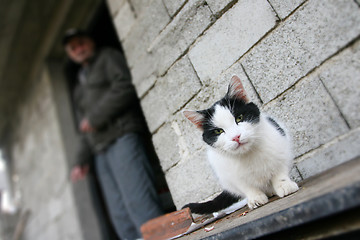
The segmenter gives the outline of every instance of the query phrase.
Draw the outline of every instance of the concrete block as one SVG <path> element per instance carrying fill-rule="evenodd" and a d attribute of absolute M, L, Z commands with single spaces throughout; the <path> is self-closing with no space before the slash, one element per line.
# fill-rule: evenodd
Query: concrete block
<path fill-rule="evenodd" d="M 233 65 L 219 76 L 219 77 L 213 80 L 209 81 L 207 80 L 203 81 L 203 85 L 204 85 L 202 90 L 193 101 L 187 105 L 186 108 L 191 108 L 194 110 L 201 110 L 209 107 L 217 101 L 224 97 L 227 92 L 230 81 L 232 76 L 236 75 L 240 78 L 251 101 L 252 101 L 260 107 L 261 106 L 261 102 L 257 95 L 257 94 L 246 74 L 243 70 L 241 64 L 237 63 Z"/>
<path fill-rule="evenodd" d="M 131 5 L 134 9 L 137 17 L 139 17 L 147 11 L 147 9 L 149 6 L 155 0 L 129 0 L 129 1 Z"/>
<path fill-rule="evenodd" d="M 144 96 L 151 87 L 154 86 L 155 83 L 157 78 L 153 75 L 150 76 L 145 78 L 142 78 L 140 82 L 134 83 L 135 86 L 137 91 L 137 94 L 139 98 L 143 98 Z"/>
<path fill-rule="evenodd" d="M 128 1 L 124 0 L 106 0 L 107 5 L 110 12 L 111 16 L 115 16 L 118 11 L 122 5 L 126 2 Z"/>
<path fill-rule="evenodd" d="M 322 172 L 333 167 L 350 160 L 360 155 L 360 127 L 344 135 L 334 139 L 334 140 L 314 150 L 298 159 L 296 160 L 298 161 L 297 166 L 301 173 L 304 178 L 307 178 Z"/>
<path fill-rule="evenodd" d="M 120 39 L 122 42 L 126 38 L 136 20 L 133 12 L 131 9 L 131 7 L 127 1 L 120 7 L 120 8 L 118 12 L 115 16 L 114 18 L 114 22 L 115 28 Z"/>
<path fill-rule="evenodd" d="M 351 127 L 352 129 L 360 126 L 360 51 L 360 40 L 355 45 L 351 46 L 324 64 L 323 69 L 320 74 L 320 78 L 323 82 L 333 98 L 340 110 Z"/>
<path fill-rule="evenodd" d="M 196 39 L 211 23 L 211 12 L 208 6 L 204 4 L 204 0 L 190 0 L 181 10 L 171 22 L 150 45 L 147 52 L 154 54 L 153 59 L 156 59 L 158 74 L 163 75 L 168 69 L 189 47 Z"/>
<path fill-rule="evenodd" d="M 127 37 L 123 43 L 123 47 L 130 67 L 134 66 L 138 60 L 145 54 L 150 44 L 165 27 L 170 21 L 170 18 L 162 1 L 163 0 L 153 0 L 144 13 L 138 17 L 136 23 L 132 25 L 131 31 L 129 32 Z"/>
<path fill-rule="evenodd" d="M 167 123 L 159 129 L 153 136 L 152 140 L 157 154 L 159 158 L 161 166 L 164 172 L 166 172 L 173 166 L 180 161 L 180 156 L 181 152 L 186 152 L 186 144 L 175 132 L 172 127 L 170 123 Z M 183 148 L 184 150 L 179 151 Z"/>
<path fill-rule="evenodd" d="M 165 173 L 166 179 L 174 201 L 178 209 L 182 207 L 185 203 L 203 200 L 207 198 L 220 190 L 217 180 L 206 158 L 206 145 L 202 139 L 202 132 L 183 116 L 182 112 L 178 112 L 171 120 L 163 126 L 154 134 L 153 139 L 155 148 L 160 160 L 161 165 Z"/>
<path fill-rule="evenodd" d="M 143 110 L 150 132 L 153 132 L 158 128 L 165 122 L 166 122 L 169 114 L 170 114 L 165 103 L 166 99 L 164 98 L 163 93 L 160 88 L 155 85 L 155 86 L 141 101 L 142 110 Z"/>
<path fill-rule="evenodd" d="M 232 65 L 271 29 L 275 26 L 276 19 L 275 14 L 266 0 L 245 0 L 240 1 L 225 13 L 210 29 L 206 31 L 204 35 L 189 52 L 190 59 L 201 80 L 210 79 L 216 79 L 220 73 Z"/>
<path fill-rule="evenodd" d="M 189 158 L 194 154 L 203 153 L 205 145 L 202 139 L 202 132 L 198 129 L 189 121 L 183 116 L 182 112 L 178 112 L 172 118 L 153 135 L 153 140 L 156 151 L 159 157 L 162 168 L 166 173 L 171 167 L 176 165 L 179 161 L 184 161 Z M 207 158 L 204 154 L 202 158 Z"/>
<path fill-rule="evenodd" d="M 220 1 L 216 0 L 208 0 L 205 2 L 207 2 L 211 10 L 214 14 L 217 14 L 218 13 L 226 7 L 229 3 L 233 1 L 234 0 L 224 0 Z"/>
<path fill-rule="evenodd" d="M 187 56 L 185 56 L 177 62 L 173 66 L 164 77 L 158 79 L 156 85 L 142 101 L 143 108 L 150 130 L 153 131 L 166 121 L 171 114 L 176 112 L 190 100 L 201 88 L 201 84 Z"/>
<path fill-rule="evenodd" d="M 296 166 L 295 164 L 291 169 L 289 175 L 292 180 L 296 182 L 299 182 L 303 180 L 302 176 L 301 176 L 299 171 Z"/>
<path fill-rule="evenodd" d="M 306 0 L 269 0 L 270 3 L 273 7 L 277 13 L 280 18 L 283 19 L 285 18 L 299 6 Z"/>
<path fill-rule="evenodd" d="M 218 181 L 210 166 L 208 162 L 204 157 L 206 151 L 202 152 L 191 153 L 191 158 L 186 159 L 185 161 L 181 161 L 175 166 L 168 171 L 165 175 L 170 191 L 176 207 L 179 209 L 184 205 L 190 202 L 198 202 L 208 198 L 216 193 L 221 191 L 221 187 L 219 186 Z"/>
<path fill-rule="evenodd" d="M 264 103 L 269 101 L 277 96 L 315 68 L 360 34 L 360 17 L 358 6 L 352 1 L 333 1 L 308 1 L 301 7 L 282 25 L 273 32 L 250 52 L 241 62 L 253 83 Z"/>
<path fill-rule="evenodd" d="M 166 103 L 169 110 L 173 113 L 177 111 L 189 101 L 201 88 L 201 84 L 187 56 L 185 56 L 177 62 L 173 66 L 164 77 L 159 80 L 159 85 L 165 92 L 166 98 L 169 100 Z"/>
<path fill-rule="evenodd" d="M 293 141 L 295 157 L 301 155 L 326 143 L 332 139 L 345 133 L 348 131 L 347 126 L 336 106 L 316 74 L 313 74 L 297 84 L 287 92 L 272 102 L 264 106 L 263 110 L 271 116 L 283 123 L 289 131 Z"/>
<path fill-rule="evenodd" d="M 157 69 L 157 67 L 159 59 L 155 58 L 154 54 L 150 53 L 151 54 L 146 54 L 136 61 L 136 64 L 130 69 L 132 76 L 132 80 L 135 86 L 139 87 L 139 88 L 147 90 L 145 86 L 151 86 L 151 84 L 147 83 L 149 79 L 152 75 L 157 76 L 159 76 Z M 145 85 L 143 86 L 141 88 L 141 85 Z"/>
<path fill-rule="evenodd" d="M 236 63 L 220 75 L 218 79 L 215 80 L 208 84 L 214 85 L 212 84 L 214 84 L 218 85 L 214 88 L 218 90 L 221 96 L 218 100 L 222 97 L 224 96 L 227 91 L 230 80 L 233 75 L 237 75 L 241 80 L 250 100 L 251 101 L 255 103 L 260 108 L 262 104 L 255 90 L 247 76 L 242 67 L 240 63 Z"/>
<path fill-rule="evenodd" d="M 187 0 L 179 0 L 177 1 L 164 1 L 164 3 L 169 14 L 173 17 L 178 10 L 183 6 L 186 1 Z"/>

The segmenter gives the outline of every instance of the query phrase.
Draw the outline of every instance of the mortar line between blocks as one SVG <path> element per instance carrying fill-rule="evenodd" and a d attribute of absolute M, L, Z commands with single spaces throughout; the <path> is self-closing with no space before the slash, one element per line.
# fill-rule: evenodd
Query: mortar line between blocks
<path fill-rule="evenodd" d="M 179 112 L 183 110 L 186 106 L 188 104 L 199 95 L 199 94 L 202 90 L 202 88 L 200 88 L 191 98 L 176 111 L 172 114 L 175 115 Z"/>
<path fill-rule="evenodd" d="M 349 131 L 351 129 L 351 127 L 348 121 L 342 111 L 333 97 L 331 93 L 324 83 L 323 79 L 319 76 L 318 75 L 319 80 L 324 88 L 325 88 L 326 93 L 327 92 L 335 106 L 340 114 L 341 117 L 344 121 L 348 128 Z"/>
<path fill-rule="evenodd" d="M 304 180 L 305 178 L 304 179 L 303 175 L 299 169 L 296 163 L 294 163 L 294 167 L 295 167 L 301 179 Z"/>
<path fill-rule="evenodd" d="M 209 5 L 208 6 L 209 9 L 214 20 L 212 19 L 211 19 L 209 24 L 188 46 L 183 52 L 183 53 L 179 55 L 179 56 L 169 67 L 163 74 L 159 75 L 159 77 L 161 77 L 165 76 L 171 67 L 178 61 L 182 58 L 187 55 L 193 45 L 200 39 L 204 36 L 205 32 L 210 29 L 223 14 L 224 14 L 239 1 L 237 0 L 235 0 L 231 2 L 222 10 L 220 15 L 217 15 L 213 13 Z M 205 0 L 204 3 L 207 3 Z M 223 10 L 226 9 L 226 11 Z"/>
<path fill-rule="evenodd" d="M 283 23 L 285 21 L 297 12 L 298 10 L 299 9 L 303 6 L 308 2 L 310 1 L 308 0 L 306 0 L 303 2 L 293 10 L 284 18 L 282 19 L 279 17 Z"/>
<path fill-rule="evenodd" d="M 251 85 L 256 93 L 257 96 L 260 101 L 261 105 L 265 104 L 263 102 L 263 101 L 260 96 L 253 83 L 251 79 L 246 71 L 244 67 L 241 63 L 239 63 L 243 70 Z"/>
<path fill-rule="evenodd" d="M 271 7 L 275 13 L 278 19 L 281 20 L 281 18 L 273 6 L 269 0 L 267 0 L 268 3 Z"/>
<path fill-rule="evenodd" d="M 277 19 L 275 25 L 270 29 L 255 43 L 242 55 L 234 62 L 240 62 L 243 57 L 245 56 L 259 44 L 269 35 L 275 30 L 283 25 L 286 20 L 287 19 L 291 16 L 301 7 L 306 3 L 309 1 L 307 0 L 306 0 L 295 9 L 294 10 L 294 11 L 289 14 L 286 18 L 282 19 L 277 15 L 276 11 L 275 11 Z M 272 7 L 271 3 L 270 6 Z"/>
<path fill-rule="evenodd" d="M 294 87 L 304 79 L 310 75 L 314 73 L 324 65 L 327 61 L 332 59 L 334 57 L 339 54 L 343 51 L 355 44 L 356 44 L 357 41 L 360 40 L 360 34 L 344 46 L 340 48 L 334 53 L 332 54 L 321 62 L 316 66 L 308 71 L 305 75 L 301 77 L 297 80 L 291 85 L 282 92 L 271 99 L 265 103 L 263 104 L 266 105 L 280 98 L 284 95 L 291 89 Z"/>
<path fill-rule="evenodd" d="M 156 79 L 152 85 L 142 94 L 143 95 L 139 97 L 140 101 L 142 101 L 149 93 L 152 89 L 154 89 L 158 80 L 158 78 L 154 75 L 156 78 Z M 151 77 L 151 76 L 150 74 L 147 78 Z"/>
<path fill-rule="evenodd" d="M 151 131 L 151 135 L 153 136 L 158 133 L 158 131 L 168 122 L 166 121 L 162 122 L 164 123 L 160 123 L 162 124 L 153 131 Z"/>
<path fill-rule="evenodd" d="M 318 146 L 303 153 L 294 158 L 294 164 L 296 165 L 301 162 L 304 160 L 300 158 L 306 158 L 306 155 L 311 154 L 316 151 L 320 150 L 329 146 L 333 144 L 338 141 L 340 141 L 344 139 L 354 133 L 360 129 L 360 127 L 352 129 L 351 129 L 345 133 L 340 135 L 336 136 L 328 141 Z"/>
<path fill-rule="evenodd" d="M 127 0 L 128 5 L 129 3 L 130 9 L 133 13 L 135 18 L 136 20 L 137 18 L 138 17 L 134 7 L 131 1 L 129 0 Z"/>

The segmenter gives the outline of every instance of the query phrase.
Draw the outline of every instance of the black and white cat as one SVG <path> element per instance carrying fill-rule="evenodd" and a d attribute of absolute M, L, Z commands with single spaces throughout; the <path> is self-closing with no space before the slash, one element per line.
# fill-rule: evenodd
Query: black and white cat
<path fill-rule="evenodd" d="M 254 103 L 250 102 L 240 80 L 237 76 L 233 76 L 229 85 L 227 95 L 208 109 L 200 111 L 194 111 L 184 110 L 184 115 L 199 128 L 203 131 L 203 139 L 209 146 L 207 151 L 208 159 L 224 190 L 221 194 L 211 201 L 200 203 L 190 203 L 183 207 L 189 207 L 193 213 L 206 214 L 219 211 L 235 203 L 243 197 L 247 198 L 249 208 L 253 209 L 268 202 L 268 197 L 275 195 L 283 197 L 298 190 L 298 185 L 289 178 L 289 173 L 293 157 L 290 140 L 286 130 L 270 117 L 262 113 Z"/>

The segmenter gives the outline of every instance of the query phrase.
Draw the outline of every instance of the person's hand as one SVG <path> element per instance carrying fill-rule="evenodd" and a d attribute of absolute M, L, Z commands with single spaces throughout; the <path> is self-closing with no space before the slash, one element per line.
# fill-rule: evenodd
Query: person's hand
<path fill-rule="evenodd" d="M 72 168 L 70 176 L 72 182 L 76 182 L 85 178 L 87 175 L 89 171 L 89 166 L 87 165 L 83 166 L 76 166 Z"/>
<path fill-rule="evenodd" d="M 94 132 L 95 130 L 91 125 L 89 121 L 87 121 L 89 120 L 85 118 L 81 121 L 80 126 L 80 131 L 85 132 Z"/>

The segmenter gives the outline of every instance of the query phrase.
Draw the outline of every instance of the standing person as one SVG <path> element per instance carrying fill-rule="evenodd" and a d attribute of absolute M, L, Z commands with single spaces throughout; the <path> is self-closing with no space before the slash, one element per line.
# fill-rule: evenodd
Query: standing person
<path fill-rule="evenodd" d="M 70 29 L 64 35 L 63 44 L 68 57 L 73 61 L 81 65 L 78 75 L 79 82 L 74 89 L 74 102 L 80 130 L 83 138 L 82 143 L 78 156 L 78 164 L 72 169 L 71 176 L 73 181 L 79 180 L 87 174 L 88 168 L 88 159 L 95 155 L 95 167 L 115 231 L 121 239 L 136 239 L 141 237 L 140 228 L 142 224 L 151 219 L 163 214 L 158 196 L 155 189 L 152 170 L 146 154 L 142 136 L 146 129 L 141 110 L 135 89 L 131 82 L 131 77 L 124 58 L 120 52 L 111 48 L 96 49 L 95 42 L 88 33 L 75 29 Z"/>

